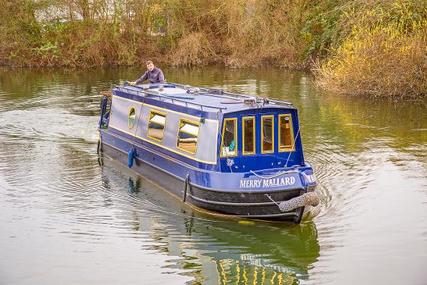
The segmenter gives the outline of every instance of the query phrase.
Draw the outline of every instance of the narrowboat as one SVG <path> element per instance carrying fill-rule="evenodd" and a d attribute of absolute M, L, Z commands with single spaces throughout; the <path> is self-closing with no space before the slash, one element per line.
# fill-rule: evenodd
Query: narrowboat
<path fill-rule="evenodd" d="M 98 150 L 102 155 L 121 162 L 145 177 L 154 181 L 180 199 L 194 207 L 212 212 L 244 218 L 281 221 L 287 220 L 299 223 L 304 215 L 319 204 L 319 199 L 315 191 L 317 183 L 311 165 L 304 160 L 297 109 L 288 102 L 229 92 L 221 89 L 196 87 L 172 83 L 165 84 L 144 84 L 133 86 L 126 84 L 116 86 L 111 92 L 103 94 L 100 113 Z"/>

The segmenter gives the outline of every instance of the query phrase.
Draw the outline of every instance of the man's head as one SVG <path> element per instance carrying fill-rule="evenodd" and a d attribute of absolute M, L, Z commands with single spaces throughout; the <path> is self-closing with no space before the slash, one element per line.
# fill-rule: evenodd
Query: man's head
<path fill-rule="evenodd" d="M 155 67 L 152 61 L 151 60 L 147 60 L 146 63 L 147 69 L 150 71 L 152 71 L 154 68 Z"/>

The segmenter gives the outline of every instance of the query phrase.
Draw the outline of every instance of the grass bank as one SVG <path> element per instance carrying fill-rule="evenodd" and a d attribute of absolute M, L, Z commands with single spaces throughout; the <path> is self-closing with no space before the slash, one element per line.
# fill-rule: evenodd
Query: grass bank
<path fill-rule="evenodd" d="M 54 66 L 87 67 L 107 65 L 125 65 L 144 64 L 145 59 L 150 58 L 161 64 L 185 66 L 220 64 L 235 68 L 252 66 L 271 65 L 294 69 L 314 70 L 318 86 L 337 93 L 365 96 L 420 97 L 426 95 L 427 83 L 426 67 L 427 63 L 426 36 L 427 2 L 402 0 L 376 1 L 324 0 L 244 0 L 231 1 L 221 0 L 149 0 L 145 1 L 69 0 L 0 0 L 0 64 L 16 66 Z"/>

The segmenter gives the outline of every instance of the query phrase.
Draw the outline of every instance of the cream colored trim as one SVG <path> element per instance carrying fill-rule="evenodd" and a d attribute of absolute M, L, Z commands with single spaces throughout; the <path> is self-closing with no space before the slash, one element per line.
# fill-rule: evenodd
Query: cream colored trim
<path fill-rule="evenodd" d="M 279 148 L 279 152 L 288 152 L 295 151 L 294 135 L 293 128 L 292 115 L 290 114 L 282 114 L 278 116 L 279 122 L 278 130 L 279 138 L 278 142 Z M 291 140 L 291 144 L 292 144 L 290 148 L 286 146 L 282 146 L 281 143 L 281 118 L 283 117 L 288 117 L 289 119 L 290 126 Z"/>
<path fill-rule="evenodd" d="M 162 111 L 175 113 L 180 115 L 184 115 L 187 117 L 191 117 L 192 119 L 200 121 L 201 118 L 196 116 L 190 115 L 189 114 L 176 111 L 168 109 L 163 108 L 158 106 L 153 105 L 144 103 L 137 101 L 125 98 L 115 95 L 111 96 L 116 99 L 129 101 L 135 103 L 140 104 L 147 107 L 159 110 L 163 110 Z M 205 121 L 218 122 L 218 120 L 210 119 L 205 119 Z M 180 104 L 179 106 L 181 106 Z"/>
<path fill-rule="evenodd" d="M 178 152 L 176 149 L 165 146 L 161 144 L 157 143 L 153 140 L 142 137 L 124 130 L 120 128 L 114 126 L 110 120 L 109 126 L 117 130 L 125 133 L 142 140 L 148 142 L 165 149 L 174 153 L 178 154 L 196 161 L 208 164 L 217 165 L 217 154 L 215 151 L 215 157 L 213 161 L 209 161 L 196 158 L 180 151 L 180 148 Z M 171 112 L 183 116 L 184 118 L 189 117 L 193 118 L 198 121 L 200 121 L 200 117 L 189 115 L 188 114 L 175 111 L 148 104 L 144 104 L 141 102 L 125 98 L 116 95 L 112 95 L 114 100 L 121 100 L 128 101 L 137 104 L 142 107 L 148 106 L 146 107 L 151 107 L 158 110 L 163 110 L 167 112 L 165 113 Z M 217 133 L 219 130 L 219 125 L 218 120 L 209 119 L 205 119 L 205 120 L 216 124 Z M 143 112 L 141 107 L 141 113 Z M 192 122 L 191 120 L 188 121 Z"/>
<path fill-rule="evenodd" d="M 190 119 L 181 118 L 179 122 L 178 129 L 176 136 L 176 145 L 177 149 L 179 149 L 188 153 L 195 154 L 196 154 L 198 149 L 199 143 L 198 145 L 200 127 L 200 123 L 196 121 L 188 120 Z M 191 152 L 178 146 L 178 142 L 180 130 L 182 126 L 183 123 L 187 123 L 190 124 L 195 125 L 199 128 L 197 133 L 197 137 L 196 148 L 195 152 Z M 190 135 L 194 135 L 187 132 L 183 131 L 182 132 L 187 134 Z"/>
<path fill-rule="evenodd" d="M 221 139 L 220 156 L 221 157 L 233 157 L 237 156 L 238 152 L 238 135 L 237 122 L 237 118 L 225 118 L 223 122 L 223 126 Z M 235 135 L 234 133 L 235 147 L 235 154 L 231 155 L 224 156 L 222 153 L 223 146 L 224 140 L 225 128 L 227 121 L 234 121 Z"/>
<path fill-rule="evenodd" d="M 255 116 L 246 116 L 242 117 L 242 151 L 243 155 L 252 155 L 256 153 L 256 128 L 255 124 L 256 124 Z M 251 152 L 245 152 L 245 121 L 252 121 L 253 123 L 252 127 L 253 131 L 253 138 L 252 136 L 253 144 L 253 151 Z"/>
<path fill-rule="evenodd" d="M 137 121 L 137 116 L 136 107 L 132 105 L 128 108 L 128 117 L 127 115 L 128 123 L 128 127 L 129 129 L 133 129 L 136 125 Z M 131 127 L 130 120 L 130 116 L 132 109 L 134 112 L 134 117 L 135 115 L 134 121 L 132 126 Z"/>
<path fill-rule="evenodd" d="M 147 130 L 146 135 L 147 133 L 147 138 L 149 138 L 157 141 L 160 142 L 163 140 L 164 136 L 165 129 L 166 127 L 167 117 L 167 113 L 155 110 L 156 109 L 151 109 L 153 110 L 150 110 L 147 123 Z M 158 114 L 156 115 L 164 116 L 165 120 L 165 124 L 163 126 L 162 135 L 162 139 L 160 139 L 153 137 L 149 135 L 149 129 L 150 121 L 152 117 L 153 114 Z"/>
<path fill-rule="evenodd" d="M 208 161 L 199 159 L 194 157 L 195 156 L 190 156 L 184 153 L 180 152 L 176 150 L 163 145 L 139 136 L 127 131 L 125 131 L 121 129 L 110 124 L 109 123 L 109 128 L 112 128 L 132 136 L 142 140 L 158 146 L 172 152 L 183 156 L 199 162 L 216 165 L 218 163 L 215 161 Z"/>
<path fill-rule="evenodd" d="M 274 132 L 275 128 L 274 119 L 274 115 L 263 115 L 265 116 L 261 116 L 261 152 L 262 154 L 267 153 L 274 153 L 275 147 L 275 137 Z M 264 150 L 264 119 L 266 118 L 271 118 L 272 120 L 272 150 Z"/>

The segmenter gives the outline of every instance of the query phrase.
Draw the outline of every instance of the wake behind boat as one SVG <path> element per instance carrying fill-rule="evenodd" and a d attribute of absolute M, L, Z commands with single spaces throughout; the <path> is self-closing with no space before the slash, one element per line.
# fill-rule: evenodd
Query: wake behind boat
<path fill-rule="evenodd" d="M 219 89 L 210 89 L 170 83 L 164 84 L 121 85 L 114 88 L 111 95 L 103 96 L 99 126 L 100 139 L 99 149 L 105 155 L 119 161 L 157 183 L 187 203 L 207 210 L 240 217 L 271 220 L 289 220 L 299 223 L 307 211 L 320 202 L 314 190 L 317 184 L 312 167 L 304 160 L 297 109 L 291 103 L 232 93 Z"/>

